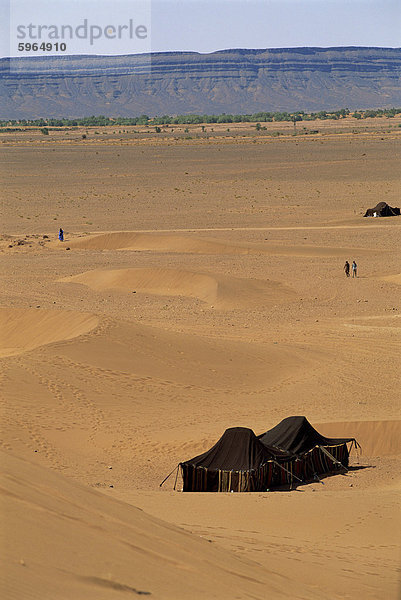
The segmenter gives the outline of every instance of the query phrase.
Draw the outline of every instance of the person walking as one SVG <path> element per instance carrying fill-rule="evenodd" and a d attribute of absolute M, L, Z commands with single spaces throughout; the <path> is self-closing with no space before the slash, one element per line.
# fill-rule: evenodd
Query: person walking
<path fill-rule="evenodd" d="M 352 263 L 352 278 L 357 277 L 357 265 L 355 261 L 355 259 Z"/>
<path fill-rule="evenodd" d="M 64 240 L 64 233 L 62 228 L 60 228 L 58 236 L 59 241 L 63 242 Z"/>
<path fill-rule="evenodd" d="M 350 276 L 350 265 L 348 261 L 348 259 L 345 263 L 344 268 L 345 275 L 348 277 Z"/>

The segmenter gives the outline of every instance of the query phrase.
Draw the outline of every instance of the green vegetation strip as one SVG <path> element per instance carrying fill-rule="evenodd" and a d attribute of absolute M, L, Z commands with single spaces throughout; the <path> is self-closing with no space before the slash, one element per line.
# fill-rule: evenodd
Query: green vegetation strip
<path fill-rule="evenodd" d="M 364 119 L 376 117 L 392 118 L 396 115 L 401 113 L 401 108 L 359 110 L 352 113 L 346 107 L 334 112 L 323 111 L 308 113 L 297 111 L 292 113 L 284 112 L 262 112 L 251 114 L 235 115 L 231 114 L 211 115 L 200 115 L 194 114 L 171 116 L 167 115 L 151 117 L 144 115 L 137 117 L 117 117 L 93 116 L 84 118 L 70 119 L 43 118 L 32 120 L 16 120 L 0 121 L 0 126 L 3 131 L 17 131 L 21 126 L 42 128 L 42 132 L 47 135 L 43 128 L 50 127 L 59 127 L 120 126 L 153 125 L 205 124 L 218 123 L 224 124 L 235 123 L 256 123 L 256 129 L 262 129 L 261 122 L 279 122 L 288 121 L 292 122 L 322 120 L 337 120 L 345 118 L 349 115 L 357 119 Z"/>

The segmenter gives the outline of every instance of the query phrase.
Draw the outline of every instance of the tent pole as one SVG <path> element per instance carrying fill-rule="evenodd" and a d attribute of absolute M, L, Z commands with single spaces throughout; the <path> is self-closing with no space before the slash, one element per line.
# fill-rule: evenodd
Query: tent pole
<path fill-rule="evenodd" d="M 276 461 L 273 461 L 277 466 L 291 475 L 292 479 L 294 477 L 299 481 L 302 483 L 304 483 L 302 479 L 299 478 L 292 473 L 287 469 L 285 468 Z"/>
<path fill-rule="evenodd" d="M 159 487 L 163 487 L 162 486 L 173 473 L 177 468 L 177 472 L 178 474 L 178 470 L 179 464 L 171 471 L 171 473 L 165 477 L 165 478 L 159 485 Z"/>
<path fill-rule="evenodd" d="M 176 474 L 175 481 L 173 489 L 175 492 L 177 483 L 179 469 L 179 465 L 177 465 L 177 469 Z"/>
<path fill-rule="evenodd" d="M 361 445 L 355 440 L 357 439 L 352 439 L 350 445 L 349 454 L 351 453 L 353 446 L 355 449 L 357 457 L 357 461 L 359 462 L 360 456 L 359 450 L 360 450 L 362 454 L 362 450 Z"/>
<path fill-rule="evenodd" d="M 332 456 L 332 454 L 327 451 L 327 449 L 322 446 L 318 446 L 321 450 L 323 452 L 332 460 L 335 465 L 340 465 L 347 473 L 348 471 L 348 469 L 339 461 Z"/>

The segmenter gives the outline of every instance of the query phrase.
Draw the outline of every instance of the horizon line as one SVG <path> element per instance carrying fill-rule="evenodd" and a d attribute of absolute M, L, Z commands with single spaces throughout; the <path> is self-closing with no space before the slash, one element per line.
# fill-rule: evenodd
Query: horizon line
<path fill-rule="evenodd" d="M 127 54 L 62 54 L 49 54 L 22 56 L 1 56 L 0 60 L 7 60 L 39 58 L 57 58 L 76 57 L 87 58 L 91 57 L 95 58 L 100 57 L 114 57 L 145 56 L 161 54 L 188 54 L 207 55 L 225 52 L 236 51 L 253 51 L 286 50 L 308 49 L 315 50 L 355 49 L 370 49 L 393 50 L 401 50 L 401 46 L 378 46 L 356 45 L 332 46 L 283 46 L 261 47 L 256 48 L 252 47 L 238 47 L 224 48 L 207 52 L 201 52 L 194 50 L 158 50 L 147 52 Z"/>

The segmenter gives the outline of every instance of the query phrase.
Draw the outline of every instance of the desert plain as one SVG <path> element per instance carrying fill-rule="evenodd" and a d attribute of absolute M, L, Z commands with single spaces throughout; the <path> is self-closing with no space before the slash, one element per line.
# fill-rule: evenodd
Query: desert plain
<path fill-rule="evenodd" d="M 400 122 L 396 119 L 369 120 L 371 126 L 348 119 L 346 127 L 324 123 L 303 135 L 287 123 L 279 136 L 272 135 L 274 123 L 259 135 L 249 126 L 217 126 L 209 133 L 192 126 L 185 132 L 114 131 L 110 129 L 74 131 L 0 133 L 2 180 L 0 341 L 1 387 L 1 586 L 4 599 L 111 600 L 142 595 L 157 599 L 398 599 L 400 591 L 400 521 L 401 217 L 363 219 L 364 211 L 381 201 L 400 206 Z M 351 454 L 350 471 L 287 490 L 240 494 L 182 493 L 172 477 L 158 486 L 175 466 L 212 446 L 228 426 L 246 426 L 261 434 L 289 415 L 305 415 L 324 435 L 357 437 L 363 452 Z M 344 276 L 344 260 L 358 262 L 358 278 Z M 57 241 L 58 228 L 64 228 L 65 242 Z"/>

